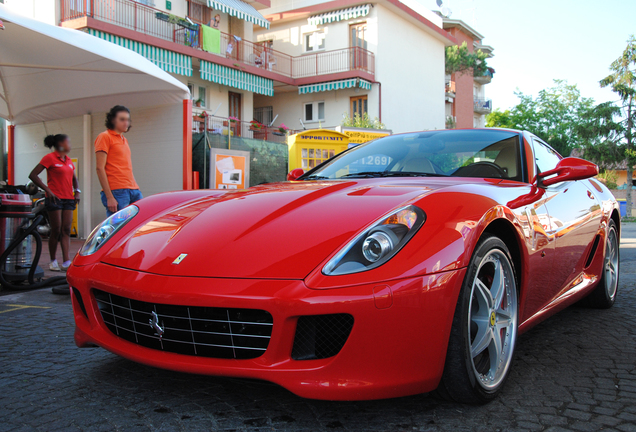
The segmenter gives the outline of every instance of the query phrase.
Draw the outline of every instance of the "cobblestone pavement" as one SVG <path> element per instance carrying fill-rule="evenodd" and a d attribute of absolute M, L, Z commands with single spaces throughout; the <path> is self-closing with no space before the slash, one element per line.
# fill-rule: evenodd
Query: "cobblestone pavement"
<path fill-rule="evenodd" d="M 43 290 L 0 296 L 0 430 L 177 431 L 220 430 L 367 430 L 442 431 L 480 430 L 487 431 L 529 430 L 636 431 L 636 224 L 624 225 L 622 245 L 622 267 L 619 297 L 613 309 L 601 311 L 572 306 L 520 337 L 515 364 L 505 390 L 499 399 L 485 406 L 475 407 L 448 403 L 427 395 L 371 402 L 323 402 L 302 399 L 275 385 L 264 382 L 182 374 L 139 365 L 99 349 L 77 349 L 72 341 L 73 325 L 69 299 Z M 38 306 L 20 309 L 21 305 Z"/>

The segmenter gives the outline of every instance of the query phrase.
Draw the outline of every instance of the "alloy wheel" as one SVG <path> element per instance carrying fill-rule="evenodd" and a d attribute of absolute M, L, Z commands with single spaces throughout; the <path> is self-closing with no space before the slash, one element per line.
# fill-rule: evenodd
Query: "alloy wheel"
<path fill-rule="evenodd" d="M 516 285 L 512 266 L 506 254 L 498 249 L 493 249 L 484 256 L 480 263 L 473 282 L 469 308 L 468 332 L 470 340 L 469 345 L 471 362 L 476 379 L 482 387 L 488 390 L 495 389 L 505 377 L 513 356 L 517 330 L 518 310 Z"/>
<path fill-rule="evenodd" d="M 617 292 L 617 288 L 619 264 L 618 249 L 619 248 L 617 235 L 615 229 L 610 229 L 607 238 L 606 242 L 605 265 L 604 267 L 605 271 L 605 288 L 609 299 L 613 300 Z"/>

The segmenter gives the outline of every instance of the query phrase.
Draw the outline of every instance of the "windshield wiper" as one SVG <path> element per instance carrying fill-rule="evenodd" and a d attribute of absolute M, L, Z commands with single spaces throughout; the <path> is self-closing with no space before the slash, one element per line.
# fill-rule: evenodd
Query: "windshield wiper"
<path fill-rule="evenodd" d="M 305 177 L 299 180 L 316 180 L 329 179 L 329 177 L 316 175 L 312 175 Z"/>
<path fill-rule="evenodd" d="M 392 171 L 384 172 L 366 172 L 352 173 L 341 176 L 340 178 L 352 178 L 359 177 L 363 178 L 392 177 L 448 177 L 444 174 L 432 173 L 410 172 Z"/>

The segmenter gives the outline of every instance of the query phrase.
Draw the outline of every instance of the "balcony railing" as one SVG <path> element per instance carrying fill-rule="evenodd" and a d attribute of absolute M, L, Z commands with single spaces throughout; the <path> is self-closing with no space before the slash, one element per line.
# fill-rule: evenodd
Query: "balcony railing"
<path fill-rule="evenodd" d="M 375 59 L 373 53 L 360 47 L 351 47 L 333 51 L 327 51 L 294 57 L 261 44 L 241 39 L 225 33 L 221 33 L 221 44 L 219 56 L 229 58 L 244 64 L 257 67 L 292 78 L 299 78 L 357 70 L 374 75 Z M 61 22 L 84 17 L 89 17 L 158 38 L 201 50 L 201 37 L 197 25 L 192 26 L 184 20 L 177 23 L 169 21 L 166 12 L 129 0 L 61 0 Z M 194 17 L 189 17 L 194 21 Z"/>
<path fill-rule="evenodd" d="M 260 127 L 254 125 L 250 122 L 214 116 L 209 116 L 201 117 L 200 114 L 193 116 L 193 122 L 192 129 L 194 133 L 201 133 L 206 132 L 226 136 L 258 139 L 271 142 L 282 143 L 286 143 L 286 134 L 281 132 L 278 128 L 262 126 Z"/>
<path fill-rule="evenodd" d="M 488 99 L 475 99 L 474 102 L 474 112 L 484 114 L 490 113 L 492 110 L 492 101 Z"/>

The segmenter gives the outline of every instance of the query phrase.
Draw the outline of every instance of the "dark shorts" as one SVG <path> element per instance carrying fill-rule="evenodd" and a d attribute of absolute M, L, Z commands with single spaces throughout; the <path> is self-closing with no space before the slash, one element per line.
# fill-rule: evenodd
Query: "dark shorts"
<path fill-rule="evenodd" d="M 116 189 L 111 191 L 118 204 L 118 211 L 137 201 L 141 200 L 143 197 L 139 189 Z M 104 207 L 107 207 L 107 200 L 104 192 L 101 190 L 101 199 Z M 107 216 L 111 216 L 114 212 L 110 212 L 107 208 Z"/>
<path fill-rule="evenodd" d="M 75 210 L 76 206 L 76 202 L 75 199 L 59 199 L 54 202 L 48 198 L 45 198 L 45 207 L 47 211 L 64 210 Z"/>

